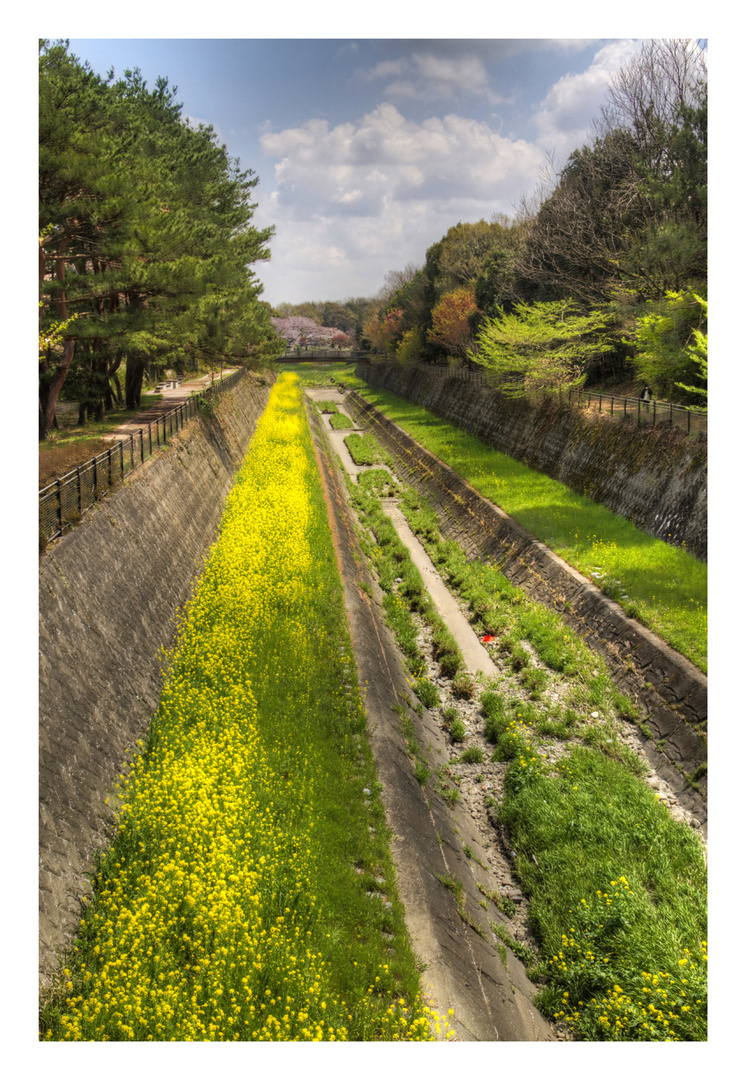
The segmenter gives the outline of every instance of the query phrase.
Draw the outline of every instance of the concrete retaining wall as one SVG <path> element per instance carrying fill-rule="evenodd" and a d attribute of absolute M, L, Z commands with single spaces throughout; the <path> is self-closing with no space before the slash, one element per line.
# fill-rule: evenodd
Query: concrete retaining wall
<path fill-rule="evenodd" d="M 652 738 L 646 738 L 645 751 L 658 772 L 672 787 L 682 804 L 698 818 L 707 834 L 706 775 L 701 775 L 707 761 L 707 678 L 691 663 L 622 611 L 621 607 L 462 480 L 454 472 L 354 391 L 347 396 L 348 409 L 360 425 L 371 430 L 394 458 L 400 477 L 427 497 L 437 511 L 443 534 L 459 543 L 469 556 L 496 564 L 512 583 L 522 588 L 532 598 L 558 611 L 567 624 L 606 660 L 616 685 L 638 704 Z"/>
<path fill-rule="evenodd" d="M 113 801 L 106 802 L 137 739 L 143 735 L 160 699 L 162 650 L 173 645 L 176 611 L 187 601 L 221 519 L 224 502 L 269 394 L 271 379 L 247 374 L 234 390 L 222 396 L 213 419 L 196 418 L 162 450 L 129 476 L 123 488 L 86 512 L 80 526 L 49 546 L 41 559 L 39 577 L 40 977 L 44 983 L 57 966 L 56 951 L 66 947 L 76 932 L 95 852 L 106 845 L 113 829 Z"/>
<path fill-rule="evenodd" d="M 641 530 L 673 544 L 686 546 L 697 558 L 707 561 L 707 440 L 665 427 L 638 427 L 633 420 L 620 421 L 548 400 L 535 404 L 525 399 L 508 398 L 476 382 L 466 381 L 436 370 L 432 372 L 381 363 L 359 364 L 355 373 L 375 388 L 384 389 L 429 410 L 504 453 L 548 475 L 634 522 Z"/>

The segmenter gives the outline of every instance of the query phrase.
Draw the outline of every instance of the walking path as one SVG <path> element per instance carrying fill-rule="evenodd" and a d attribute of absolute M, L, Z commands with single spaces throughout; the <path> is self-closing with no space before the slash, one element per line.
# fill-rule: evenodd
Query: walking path
<path fill-rule="evenodd" d="M 119 441 L 122 436 L 129 436 L 171 412 L 190 397 L 209 388 L 212 384 L 233 373 L 237 368 L 225 369 L 218 375 L 214 376 L 209 374 L 200 378 L 187 380 L 175 386 L 165 386 L 158 392 L 162 395 L 162 399 L 142 410 L 138 414 L 124 422 L 104 438 L 113 441 Z"/>
<path fill-rule="evenodd" d="M 383 509 L 391 519 L 400 538 L 407 548 L 416 567 L 422 576 L 427 590 L 440 614 L 453 634 L 462 653 L 468 671 L 473 674 L 480 672 L 486 675 L 496 675 L 497 670 L 487 651 L 480 642 L 472 627 L 421 544 L 412 531 L 395 499 L 382 500 Z M 332 429 L 327 415 L 325 422 L 327 434 L 347 473 L 355 479 L 361 472 L 381 466 L 358 466 L 353 460 L 344 441 L 351 430 L 360 430 L 351 418 L 352 429 Z M 345 397 L 341 391 L 323 388 L 305 390 L 311 400 L 333 401 L 344 415 L 350 417 L 344 405 Z"/>

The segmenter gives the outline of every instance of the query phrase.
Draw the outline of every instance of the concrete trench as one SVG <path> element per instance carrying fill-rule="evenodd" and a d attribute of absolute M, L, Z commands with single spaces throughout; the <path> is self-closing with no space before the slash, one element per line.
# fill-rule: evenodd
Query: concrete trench
<path fill-rule="evenodd" d="M 414 726 L 421 753 L 433 775 L 450 759 L 447 741 L 435 715 L 426 709 L 420 715 L 405 704 L 413 695 L 395 640 L 383 619 L 379 590 L 358 543 L 353 515 L 335 454 L 353 476 L 362 470 L 353 464 L 343 441 L 349 431 L 336 431 L 309 409 L 312 428 L 344 590 L 352 642 L 386 814 L 392 834 L 392 853 L 397 873 L 397 882 L 413 947 L 424 968 L 423 987 L 440 1016 L 453 1009 L 452 1026 L 459 1041 L 553 1042 L 558 1036 L 532 1003 L 537 988 L 528 978 L 522 965 L 509 949 L 499 949 L 489 923 L 508 922 L 499 910 L 483 897 L 500 892 L 481 835 L 468 808 L 450 805 L 434 791 L 419 784 L 396 709 L 406 708 L 408 721 Z M 343 400 L 328 390 L 305 390 L 310 400 Z M 458 883 L 460 898 L 443 882 Z"/>
<path fill-rule="evenodd" d="M 168 639 L 171 612 L 187 600 L 192 580 L 182 567 L 198 572 L 206 539 L 215 533 L 217 513 L 269 392 L 242 389 L 235 418 L 201 442 L 194 432 L 181 436 L 163 460 L 149 463 L 124 491 L 95 509 L 79 528 L 50 549 L 40 567 L 40 980 L 47 984 L 76 928 L 96 848 L 107 843 L 113 822 L 105 801 L 125 756 L 157 705 L 161 676 L 158 643 Z M 440 1014 L 454 1008 L 453 1028 L 461 1041 L 552 1041 L 558 1036 L 533 1005 L 535 989 L 514 954 L 495 945 L 489 923 L 508 923 L 491 903 L 486 913 L 484 895 L 497 892 L 493 853 L 488 851 L 473 814 L 465 806 L 450 806 L 436 792 L 425 793 L 416 777 L 396 709 L 412 695 L 395 642 L 382 617 L 379 591 L 359 547 L 352 515 L 334 452 L 353 476 L 358 471 L 342 441 L 348 432 L 332 432 L 312 414 L 311 421 L 343 581 L 353 643 L 386 810 L 392 829 L 392 851 L 415 952 L 426 966 L 422 981 Z M 433 775 L 448 760 L 449 748 L 437 719 L 426 710 L 420 718 L 412 709 L 407 712 Z M 152 537 L 175 532 L 181 546 L 167 556 L 182 569 L 177 575 L 157 561 L 167 553 L 147 546 L 142 514 L 153 517 Z M 470 667 L 479 672 L 486 653 L 465 619 L 467 633 L 459 643 Z M 415 552 L 420 542 L 410 538 L 428 589 L 440 575 Z M 102 581 L 95 570 L 102 549 L 110 553 L 109 569 Z M 336 392 L 306 390 L 309 398 L 350 401 Z M 156 606 L 156 582 L 169 581 L 169 596 Z M 200 490 L 213 489 L 210 504 L 200 518 Z M 463 890 L 459 903 L 442 880 L 459 881 Z M 98 581 L 91 599 L 90 581 Z M 359 417 L 359 405 L 349 411 Z"/>
<path fill-rule="evenodd" d="M 483 894 L 506 893 L 504 872 L 496 888 L 495 865 L 510 869 L 509 854 L 498 838 L 490 839 L 495 830 L 486 813 L 476 813 L 473 803 L 465 808 L 448 806 L 437 792 L 423 793 L 412 777 L 413 767 L 394 725 L 392 708 L 406 697 L 410 687 L 391 635 L 381 619 L 380 592 L 367 571 L 361 552 L 355 558 L 356 588 L 346 583 L 346 594 L 356 594 L 350 610 L 351 631 L 365 693 L 372 744 L 384 789 L 384 800 L 395 837 L 393 852 L 415 952 L 428 964 L 425 981 L 439 1008 L 453 1007 L 457 1016 L 470 1018 L 460 1026 L 459 1037 L 470 1040 L 550 1040 L 567 1036 L 542 1020 L 531 1003 L 535 991 L 515 957 L 508 951 L 510 966 L 507 972 L 496 954 L 496 935 L 486 931 Z M 496 674 L 494 664 L 409 526 L 395 499 L 382 499 L 382 505 L 408 549 L 436 606 L 459 644 L 471 673 Z M 668 755 L 651 753 L 650 743 L 629 723 L 628 742 L 652 764 L 647 783 L 662 794 L 675 816 L 695 828 L 706 843 L 706 801 L 695 792 L 686 791 L 679 772 L 671 769 Z M 443 934 L 444 891 L 438 879 L 441 858 L 463 885 L 468 915 Z M 351 429 L 332 430 L 328 418 L 311 415 L 317 446 L 327 446 L 336 454 L 345 471 L 354 478 L 370 466 L 355 466 L 344 442 Z M 426 710 L 420 721 L 410 709 L 421 747 L 427 747 L 433 772 L 449 756 L 448 742 L 435 717 Z M 354 430 L 379 432 L 342 391 L 306 390 L 309 400 L 330 400 L 353 421 Z M 335 487 L 338 512 L 347 517 L 348 542 L 357 548 L 342 482 L 327 453 L 322 470 L 327 484 Z M 360 652 L 360 636 L 369 638 L 374 624 L 378 645 L 386 655 L 386 677 L 369 666 L 369 651 Z M 394 452 L 396 474 L 411 484 L 411 468 L 399 474 L 400 457 Z M 463 850 L 473 845 L 480 852 L 476 859 L 463 859 Z M 507 893 L 524 901 L 515 881 Z M 506 996 L 504 977 L 507 973 L 513 1001 Z M 489 911 L 492 922 L 505 921 L 499 912 Z M 484 983 L 493 990 L 493 998 L 484 998 Z M 379 440 L 390 453 L 393 448 L 391 440 Z M 378 606 L 367 597 L 372 585 Z M 472 916 L 480 931 L 468 926 Z M 515 1025 L 516 1005 L 521 1024 Z M 366 616 L 361 618 L 361 598 Z"/>
<path fill-rule="evenodd" d="M 614 683 L 638 705 L 645 726 L 640 728 L 641 746 L 649 763 L 702 834 L 707 837 L 707 732 L 708 710 L 707 676 L 645 627 L 628 617 L 620 606 L 470 486 L 464 480 L 357 393 L 350 390 L 345 399 L 348 412 L 361 428 L 372 432 L 393 459 L 399 477 L 427 497 L 436 511 L 443 536 L 458 543 L 468 556 L 497 565 L 510 581 L 524 590 L 529 597 L 558 612 L 571 629 L 605 659 Z"/>

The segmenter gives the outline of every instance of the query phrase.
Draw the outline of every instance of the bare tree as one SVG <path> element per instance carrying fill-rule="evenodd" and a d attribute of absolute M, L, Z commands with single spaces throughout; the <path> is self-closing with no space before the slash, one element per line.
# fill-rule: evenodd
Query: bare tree
<path fill-rule="evenodd" d="M 540 294 L 554 297 L 571 296 L 587 304 L 603 302 L 628 289 L 642 296 L 662 296 L 667 288 L 678 288 L 684 279 L 701 277 L 706 263 L 706 144 L 707 54 L 698 42 L 688 39 L 645 41 L 638 55 L 614 75 L 591 142 L 574 152 L 559 172 L 549 158 L 534 192 L 522 200 L 517 212 L 527 224 L 527 241 L 521 250 L 517 266 L 521 279 Z"/>
<path fill-rule="evenodd" d="M 645 42 L 638 55 L 626 64 L 612 77 L 597 125 L 601 135 L 620 128 L 628 128 L 634 132 L 650 165 L 654 166 L 665 142 L 663 136 L 677 124 L 685 107 L 697 106 L 706 90 L 708 72 L 706 51 L 697 39 L 654 39 Z"/>
<path fill-rule="evenodd" d="M 420 268 L 410 261 L 403 270 L 391 270 L 386 273 L 383 285 L 377 295 L 376 299 L 385 303 L 397 292 L 407 284 L 413 280 Z"/>

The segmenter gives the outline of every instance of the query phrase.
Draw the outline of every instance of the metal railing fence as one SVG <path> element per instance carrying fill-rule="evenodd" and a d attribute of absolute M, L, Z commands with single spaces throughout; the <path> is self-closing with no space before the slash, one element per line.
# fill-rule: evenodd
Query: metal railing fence
<path fill-rule="evenodd" d="M 130 472 L 149 458 L 175 434 L 179 433 L 200 410 L 214 402 L 221 394 L 234 387 L 247 373 L 242 368 L 203 391 L 196 393 L 167 413 L 112 444 L 108 449 L 50 483 L 39 491 L 39 529 L 41 546 L 61 535 L 65 529 L 78 523 L 84 511 L 95 502 L 119 487 Z"/>
<path fill-rule="evenodd" d="M 640 398 L 606 394 L 579 389 L 559 389 L 554 391 L 538 391 L 525 395 L 534 400 L 550 399 L 604 413 L 616 419 L 630 419 L 640 425 L 677 427 L 691 434 L 707 435 L 707 411 L 660 401 L 643 402 Z M 500 383 L 493 374 L 478 369 L 438 364 L 415 363 L 404 365 L 394 364 L 381 360 L 368 360 L 361 357 L 361 362 L 434 372 L 433 371 L 500 390 Z"/>
<path fill-rule="evenodd" d="M 654 401 L 644 402 L 639 397 L 631 398 L 581 390 L 569 390 L 560 392 L 560 397 L 563 401 L 566 395 L 569 403 L 604 413 L 619 419 L 631 418 L 641 425 L 678 427 L 690 434 L 707 434 L 707 415 L 705 411 L 667 402 Z"/>

